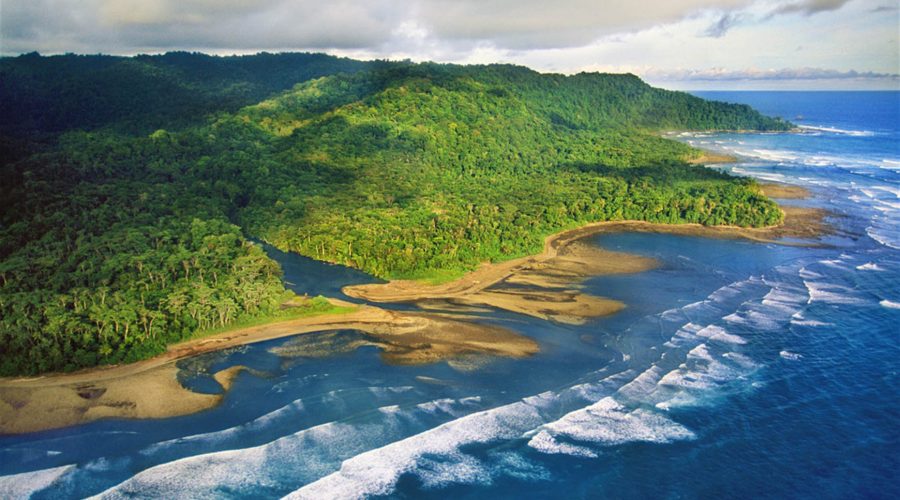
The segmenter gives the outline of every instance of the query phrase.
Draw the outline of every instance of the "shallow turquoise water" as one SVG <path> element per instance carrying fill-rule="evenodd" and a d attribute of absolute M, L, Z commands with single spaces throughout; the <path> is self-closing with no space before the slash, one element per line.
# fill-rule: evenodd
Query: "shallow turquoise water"
<path fill-rule="evenodd" d="M 892 498 L 900 491 L 900 404 L 900 326 L 900 166 L 899 93 L 738 93 L 703 93 L 704 97 L 748 103 L 768 113 L 803 119 L 805 134 L 735 135 L 684 134 L 683 141 L 741 155 L 744 161 L 728 168 L 736 173 L 808 186 L 816 197 L 801 203 L 832 209 L 838 234 L 827 239 L 828 248 L 803 248 L 678 236 L 629 233 L 605 235 L 591 240 L 602 247 L 656 257 L 663 266 L 637 275 L 594 278 L 585 285 L 590 292 L 626 301 L 624 312 L 578 327 L 555 325 L 509 313 L 485 313 L 480 321 L 504 325 L 539 341 L 543 352 L 524 361 L 473 357 L 424 367 L 386 366 L 374 347 L 362 347 L 324 358 L 283 356 L 285 349 L 311 349 L 326 341 L 331 347 L 351 344 L 361 336 L 351 330 L 268 342 L 183 361 L 182 381 L 197 390 L 217 391 L 208 374 L 234 364 L 245 364 L 267 375 L 241 374 L 220 407 L 192 416 L 155 421 L 105 421 L 63 430 L 0 438 L 0 496 L 81 497 L 102 493 L 110 497 L 343 497 L 361 495 L 408 497 L 620 498 L 739 497 Z M 275 252 L 298 292 L 334 294 L 343 284 L 372 281 L 363 274 Z"/>

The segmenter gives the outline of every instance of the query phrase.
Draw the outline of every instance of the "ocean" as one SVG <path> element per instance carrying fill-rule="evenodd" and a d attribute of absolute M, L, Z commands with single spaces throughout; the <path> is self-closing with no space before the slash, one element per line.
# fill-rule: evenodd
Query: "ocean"
<path fill-rule="evenodd" d="M 511 328 L 540 342 L 542 352 L 521 360 L 475 356 L 424 366 L 385 365 L 374 346 L 357 347 L 361 334 L 350 330 L 275 340 L 181 361 L 181 381 L 204 393 L 220 390 L 209 374 L 240 363 L 257 371 L 241 373 L 219 407 L 190 416 L 145 421 L 107 420 L 61 430 L 0 437 L 0 498 L 142 497 L 195 498 L 283 497 L 320 499 L 370 496 L 417 498 L 896 498 L 900 493 L 900 167 L 900 92 L 701 92 L 701 97 L 745 104 L 798 123 L 803 133 L 755 134 L 681 134 L 678 138 L 695 146 L 739 156 L 739 163 L 720 167 L 735 174 L 803 186 L 813 192 L 811 199 L 785 202 L 828 209 L 835 232 L 813 247 L 642 233 L 604 234 L 589 241 L 604 248 L 655 257 L 662 263 L 657 269 L 634 275 L 596 277 L 585 282 L 587 292 L 624 301 L 626 310 L 581 326 L 558 325 L 505 312 L 482 313 L 478 320 Z M 338 294 L 341 285 L 373 281 L 364 274 L 273 251 L 285 270 L 287 282 L 299 292 Z M 336 353 L 329 357 L 296 355 L 325 344 Z"/>

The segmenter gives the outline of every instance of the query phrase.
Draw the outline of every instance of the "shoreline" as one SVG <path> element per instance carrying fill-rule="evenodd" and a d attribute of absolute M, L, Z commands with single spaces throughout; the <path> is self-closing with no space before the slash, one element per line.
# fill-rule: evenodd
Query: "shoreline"
<path fill-rule="evenodd" d="M 129 364 L 92 368 L 72 373 L 56 373 L 36 377 L 0 379 L 0 435 L 20 434 L 67 427 L 106 418 L 164 418 L 191 414 L 213 408 L 220 403 L 242 368 L 238 364 L 212 374 L 224 391 L 220 394 L 200 394 L 185 388 L 177 379 L 179 360 L 229 348 L 309 333 L 342 330 L 356 330 L 366 335 L 366 345 L 379 346 L 384 361 L 395 364 L 422 364 L 474 355 L 485 355 L 523 358 L 539 352 L 539 346 L 534 340 L 501 327 L 448 318 L 436 314 L 396 312 L 362 304 L 353 312 L 306 317 L 248 327 L 174 344 L 164 353 L 153 358 Z M 331 299 L 337 306 L 350 303 Z"/>
<path fill-rule="evenodd" d="M 435 285 L 412 280 L 394 280 L 387 283 L 348 286 L 342 290 L 346 295 L 372 302 L 391 303 L 404 302 L 415 303 L 425 300 L 442 300 L 463 305 L 478 306 L 490 306 L 552 320 L 553 315 L 528 307 L 527 299 L 510 304 L 494 301 L 495 289 L 506 283 L 531 285 L 546 288 L 577 288 L 579 282 L 591 276 L 640 272 L 654 268 L 656 264 L 652 259 L 600 249 L 583 250 L 577 242 L 581 239 L 606 233 L 625 231 L 646 232 L 717 238 L 747 239 L 755 242 L 797 245 L 801 243 L 779 241 L 780 238 L 814 238 L 828 233 L 824 220 L 825 210 L 787 206 L 780 206 L 785 213 L 785 221 L 780 225 L 763 228 L 747 228 L 735 226 L 706 226 L 694 223 L 678 224 L 664 224 L 630 220 L 597 222 L 546 236 L 542 253 L 496 263 L 484 263 L 476 269 L 453 281 Z M 589 309 L 580 320 L 559 322 L 580 323 L 589 318 L 601 316 L 618 311 L 625 306 L 606 303 Z M 794 199 L 806 198 L 810 193 L 802 188 L 792 189 L 782 188 Z M 614 303 L 609 299 L 593 298 Z"/>
<path fill-rule="evenodd" d="M 537 342 L 504 328 L 469 321 L 465 313 L 490 311 L 485 306 L 565 324 L 580 324 L 590 319 L 613 314 L 626 306 L 622 302 L 581 293 L 580 282 L 591 276 L 644 272 L 659 265 L 654 259 L 594 247 L 580 242 L 584 238 L 606 233 L 630 231 L 722 238 L 741 238 L 764 243 L 795 244 L 776 240 L 784 237 L 811 238 L 827 233 L 822 210 L 785 206 L 785 223 L 770 228 L 747 228 L 693 224 L 658 224 L 639 221 L 601 221 L 546 236 L 542 253 L 497 263 L 486 263 L 455 281 L 434 285 L 408 280 L 345 287 L 344 294 L 374 302 L 408 302 L 417 305 L 423 312 L 394 312 L 370 305 L 359 305 L 329 298 L 332 305 L 356 308 L 349 312 L 304 317 L 240 328 L 173 344 L 160 356 L 129 364 L 99 367 L 68 373 L 22 378 L 0 378 L 0 434 L 18 434 L 60 428 L 107 418 L 163 418 L 191 414 L 218 406 L 243 367 L 231 366 L 212 375 L 224 389 L 222 394 L 200 394 L 183 387 L 177 379 L 179 360 L 224 349 L 307 333 L 354 329 L 364 334 L 365 340 L 353 344 L 378 346 L 385 362 L 396 364 L 423 364 L 477 354 L 521 358 L 540 352 Z M 810 195 L 804 188 L 762 185 L 767 195 L 784 199 L 800 199 Z M 325 354 L 347 346 L 329 344 L 327 339 L 314 347 Z M 291 356 L 304 355 L 302 349 L 293 349 Z"/>

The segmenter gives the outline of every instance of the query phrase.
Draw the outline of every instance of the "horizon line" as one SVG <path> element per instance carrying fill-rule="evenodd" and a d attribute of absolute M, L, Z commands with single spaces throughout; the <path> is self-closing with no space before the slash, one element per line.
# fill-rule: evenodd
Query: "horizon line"
<path fill-rule="evenodd" d="M 610 71 L 579 69 L 568 71 L 535 68 L 521 63 L 501 61 L 469 63 L 455 62 L 443 62 L 429 59 L 417 60 L 407 57 L 354 57 L 331 53 L 321 50 L 287 49 L 266 49 L 251 51 L 237 51 L 226 53 L 207 52 L 196 49 L 170 49 L 145 52 L 141 51 L 128 53 L 97 52 L 93 53 L 63 52 L 42 53 L 36 50 L 26 52 L 10 53 L 0 52 L 0 59 L 21 57 L 35 54 L 40 57 L 62 57 L 66 56 L 135 58 L 142 56 L 163 56 L 174 53 L 194 54 L 217 58 L 240 57 L 250 57 L 266 54 L 274 55 L 297 54 L 324 55 L 331 57 L 362 61 L 383 61 L 397 63 L 409 62 L 417 64 L 428 63 L 467 66 L 492 65 L 492 64 L 518 66 L 543 74 L 560 74 L 569 76 L 581 73 L 632 74 L 639 77 L 647 84 L 671 90 L 686 92 L 873 92 L 900 92 L 900 73 L 880 79 L 868 78 L 870 85 L 861 87 L 850 87 L 838 88 L 835 82 L 849 82 L 851 79 L 823 78 L 817 79 L 805 78 L 783 79 L 738 79 L 734 78 L 712 79 L 707 78 L 679 80 L 656 79 L 652 76 L 643 76 L 632 71 Z M 784 88 L 772 84 L 792 85 L 812 81 L 830 82 L 822 87 Z M 714 84 L 725 84 L 726 88 L 706 88 L 703 83 Z M 755 82 L 769 84 L 759 88 L 746 88 Z M 886 80 L 897 82 L 892 86 L 877 85 Z M 692 88 L 686 84 L 699 84 L 700 88 Z M 742 88 L 728 88 L 728 84 L 732 84 Z"/>

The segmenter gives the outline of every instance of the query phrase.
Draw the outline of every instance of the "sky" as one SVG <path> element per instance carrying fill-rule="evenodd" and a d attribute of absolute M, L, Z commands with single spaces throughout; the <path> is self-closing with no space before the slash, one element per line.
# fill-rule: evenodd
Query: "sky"
<path fill-rule="evenodd" d="M 718 89 L 900 89 L 900 15 L 896 0 L 345 0 L 0 0 L 0 53 L 8 56 L 35 51 L 45 54 L 76 53 L 128 55 L 183 50 L 220 54 L 250 54 L 262 51 L 313 51 L 364 59 L 401 59 L 461 63 L 516 63 L 544 72 L 575 73 L 583 71 L 631 72 L 661 87 L 689 90 Z"/>

